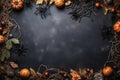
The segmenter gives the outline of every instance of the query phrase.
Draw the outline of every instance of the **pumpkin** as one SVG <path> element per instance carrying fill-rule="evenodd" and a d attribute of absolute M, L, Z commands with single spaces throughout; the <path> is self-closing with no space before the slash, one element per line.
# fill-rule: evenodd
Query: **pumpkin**
<path fill-rule="evenodd" d="M 110 76 L 113 71 L 111 67 L 109 66 L 107 66 L 103 68 L 102 72 L 104 75 L 105 76 Z"/>
<path fill-rule="evenodd" d="M 23 0 L 12 0 L 11 3 L 11 7 L 16 10 L 20 10 L 23 6 L 24 3 Z"/>
<path fill-rule="evenodd" d="M 55 2 L 54 2 L 56 7 L 60 8 L 63 7 L 65 2 L 63 1 L 65 0 L 55 0 Z"/>
<path fill-rule="evenodd" d="M 0 44 L 4 42 L 5 40 L 4 36 L 2 35 L 0 35 Z"/>
<path fill-rule="evenodd" d="M 114 24 L 114 31 L 118 33 L 120 32 L 120 20 L 118 21 Z"/>
<path fill-rule="evenodd" d="M 20 77 L 24 78 L 28 78 L 30 75 L 30 71 L 26 68 L 22 69 L 21 69 L 19 73 L 20 75 Z"/>

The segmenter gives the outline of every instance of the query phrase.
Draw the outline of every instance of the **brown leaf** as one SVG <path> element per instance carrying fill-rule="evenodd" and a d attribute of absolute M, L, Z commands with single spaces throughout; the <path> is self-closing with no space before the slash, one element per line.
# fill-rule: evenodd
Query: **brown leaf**
<path fill-rule="evenodd" d="M 36 4 L 39 5 L 37 4 L 42 4 L 44 0 L 36 0 Z"/>
<path fill-rule="evenodd" d="M 103 11 L 105 16 L 107 14 L 109 9 L 107 7 L 103 6 Z"/>
<path fill-rule="evenodd" d="M 36 76 L 36 73 L 34 69 L 30 68 L 30 71 L 32 76 Z"/>
<path fill-rule="evenodd" d="M 36 72 L 37 76 L 41 77 L 43 75 L 41 73 L 37 72 L 37 74 Z"/>
<path fill-rule="evenodd" d="M 10 62 L 10 66 L 15 69 L 16 68 L 18 68 L 18 64 L 17 64 L 14 62 Z"/>
<path fill-rule="evenodd" d="M 3 29 L 3 30 L 2 34 L 5 35 L 8 31 L 8 29 Z"/>

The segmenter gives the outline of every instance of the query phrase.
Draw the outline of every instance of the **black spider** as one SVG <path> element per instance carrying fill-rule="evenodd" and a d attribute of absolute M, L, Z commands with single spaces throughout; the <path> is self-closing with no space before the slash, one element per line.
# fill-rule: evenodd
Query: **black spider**
<path fill-rule="evenodd" d="M 103 38 L 103 40 L 109 40 L 109 41 L 113 38 L 114 32 L 113 34 L 113 30 L 111 26 L 108 26 L 104 25 L 101 30 L 101 34 Z"/>
<path fill-rule="evenodd" d="M 18 44 L 20 45 L 15 45 L 12 50 L 12 53 L 15 53 L 19 55 L 19 56 L 24 55 L 25 52 L 26 54 L 28 49 L 23 46 L 25 45 Z"/>
<path fill-rule="evenodd" d="M 41 15 L 42 20 L 44 18 L 46 18 L 46 17 L 49 13 L 48 14 L 48 10 L 50 6 L 46 4 L 41 4 L 43 5 L 38 5 L 38 7 L 36 7 L 36 9 L 35 14 L 38 15 L 38 14 Z"/>
<path fill-rule="evenodd" d="M 31 1 L 33 0 L 26 0 L 24 1 L 27 7 L 31 7 L 33 2 Z"/>

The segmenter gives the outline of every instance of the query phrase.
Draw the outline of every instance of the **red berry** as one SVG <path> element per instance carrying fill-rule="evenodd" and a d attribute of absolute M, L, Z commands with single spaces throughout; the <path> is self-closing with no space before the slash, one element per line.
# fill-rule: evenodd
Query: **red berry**
<path fill-rule="evenodd" d="M 4 28 L 0 27 L 0 31 L 4 30 L 2 29 Z"/>
<path fill-rule="evenodd" d="M 1 24 L 5 24 L 5 21 L 2 21 Z"/>
<path fill-rule="evenodd" d="M 110 10 L 113 14 L 115 11 L 115 9 L 114 8 L 110 8 Z"/>
<path fill-rule="evenodd" d="M 45 75 L 48 76 L 50 74 L 47 72 L 45 72 Z"/>
<path fill-rule="evenodd" d="M 95 5 L 97 8 L 100 7 L 100 3 L 96 2 Z"/>
<path fill-rule="evenodd" d="M 66 77 L 68 75 L 66 73 L 62 76 Z"/>

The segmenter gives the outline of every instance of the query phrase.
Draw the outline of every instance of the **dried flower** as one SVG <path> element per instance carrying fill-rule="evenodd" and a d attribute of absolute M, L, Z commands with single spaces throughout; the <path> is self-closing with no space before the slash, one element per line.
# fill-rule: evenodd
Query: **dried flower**
<path fill-rule="evenodd" d="M 94 80 L 103 80 L 103 76 L 102 73 L 96 73 L 94 76 Z"/>
<path fill-rule="evenodd" d="M 88 79 L 93 75 L 93 69 L 86 68 L 84 69 L 79 68 L 79 71 L 82 75 L 83 76 Z"/>
<path fill-rule="evenodd" d="M 72 69 L 69 71 L 72 73 L 70 73 L 72 76 L 72 80 L 82 80 L 82 79 L 79 73 L 76 71 Z"/>

